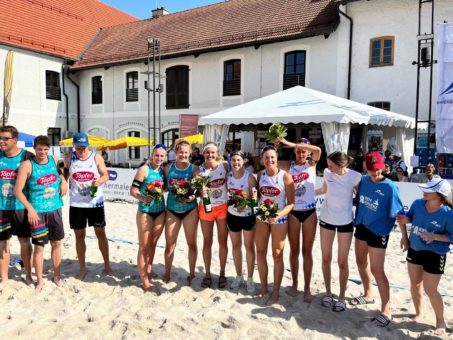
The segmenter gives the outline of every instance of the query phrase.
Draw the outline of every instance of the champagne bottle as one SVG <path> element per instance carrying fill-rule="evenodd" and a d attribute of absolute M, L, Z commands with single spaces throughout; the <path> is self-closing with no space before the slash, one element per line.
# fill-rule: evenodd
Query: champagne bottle
<path fill-rule="evenodd" d="M 208 194 L 205 190 L 203 193 L 202 199 L 205 212 L 208 213 L 212 212 L 212 207 L 210 199 Z"/>
<path fill-rule="evenodd" d="M 257 191 L 254 187 L 250 189 L 251 195 L 250 202 L 251 214 L 252 216 L 256 215 L 257 211 Z"/>
<path fill-rule="evenodd" d="M 90 194 L 89 192 L 91 198 L 95 197 L 96 193 L 97 193 L 98 187 L 94 185 L 94 184 L 96 180 L 96 178 L 94 178 L 90 187 Z"/>

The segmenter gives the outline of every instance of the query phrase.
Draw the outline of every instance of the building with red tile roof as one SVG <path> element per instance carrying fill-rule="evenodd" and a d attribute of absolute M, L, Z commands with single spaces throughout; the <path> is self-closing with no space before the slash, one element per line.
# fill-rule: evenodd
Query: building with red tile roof
<path fill-rule="evenodd" d="M 92 68 L 101 65 L 112 65 L 143 60 L 147 59 L 147 39 L 151 37 L 159 37 L 161 44 L 161 56 L 165 58 L 237 48 L 247 46 L 258 46 L 262 44 L 333 33 L 339 23 L 338 2 L 334 0 L 301 0 L 297 1 L 283 0 L 230 0 L 215 4 L 153 18 L 110 27 L 101 30 L 84 52 L 80 61 L 75 64 L 74 69 Z"/>
<path fill-rule="evenodd" d="M 74 60 L 78 57 L 101 28 L 139 20 L 132 16 L 96 0 L 9 0 L 0 2 L 0 44 L 3 44 Z"/>

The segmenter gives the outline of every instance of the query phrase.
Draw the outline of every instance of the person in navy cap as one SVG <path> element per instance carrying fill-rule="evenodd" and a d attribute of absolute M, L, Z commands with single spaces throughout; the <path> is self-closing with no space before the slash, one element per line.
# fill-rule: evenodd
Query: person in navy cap
<path fill-rule="evenodd" d="M 107 275 L 111 275 L 112 271 L 109 260 L 109 249 L 108 242 L 105 231 L 106 221 L 105 223 L 104 201 L 102 185 L 109 180 L 108 172 L 103 157 L 88 148 L 89 144 L 89 138 L 87 134 L 83 133 L 76 133 L 73 137 L 73 145 L 75 150 L 64 159 L 64 169 L 65 177 L 69 178 L 70 206 L 69 218 L 70 220 L 70 227 L 74 230 L 76 239 L 76 250 L 80 268 L 79 272 L 76 276 L 77 279 L 83 280 L 86 274 L 86 268 L 85 259 L 86 247 L 85 240 L 87 224 L 93 226 L 104 262 L 104 268 L 103 273 Z"/>

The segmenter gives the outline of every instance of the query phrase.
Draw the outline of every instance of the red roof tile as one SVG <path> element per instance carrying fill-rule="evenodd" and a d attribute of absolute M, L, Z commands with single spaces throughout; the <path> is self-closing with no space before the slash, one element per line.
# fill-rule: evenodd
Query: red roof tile
<path fill-rule="evenodd" d="M 8 0 L 0 2 L 0 43 L 74 59 L 78 57 L 85 47 L 93 38 L 100 28 L 130 22 L 138 19 L 96 0 Z"/>
<path fill-rule="evenodd" d="M 167 57 L 258 44 L 272 41 L 293 39 L 298 37 L 309 36 L 332 32 L 338 24 L 338 1 L 332 0 L 230 0 L 224 2 L 167 15 L 157 18 L 144 20 L 111 27 L 102 30 L 83 54 L 82 59 L 75 64 L 74 69 L 79 69 L 111 64 L 130 62 L 146 59 L 147 54 L 147 38 L 152 37 L 159 37 L 161 44 L 161 57 Z"/>

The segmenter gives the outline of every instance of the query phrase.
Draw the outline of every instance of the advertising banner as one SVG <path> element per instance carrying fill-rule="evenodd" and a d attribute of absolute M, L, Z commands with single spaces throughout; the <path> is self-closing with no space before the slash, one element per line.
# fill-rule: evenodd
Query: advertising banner
<path fill-rule="evenodd" d="M 437 98 L 436 117 L 436 137 L 437 153 L 453 153 L 453 24 L 449 23 L 438 25 L 438 85 L 437 90 L 438 94 Z"/>
<path fill-rule="evenodd" d="M 180 138 L 193 135 L 198 134 L 198 120 L 199 116 L 195 114 L 181 114 L 180 117 L 180 127 L 179 136 Z"/>
<path fill-rule="evenodd" d="M 102 186 L 103 190 L 104 196 L 107 200 L 115 200 L 136 201 L 136 199 L 131 196 L 129 192 L 131 187 L 132 182 L 135 176 L 136 170 L 134 169 L 111 168 L 107 168 L 109 173 L 109 181 Z"/>

